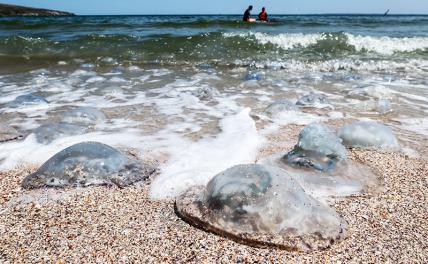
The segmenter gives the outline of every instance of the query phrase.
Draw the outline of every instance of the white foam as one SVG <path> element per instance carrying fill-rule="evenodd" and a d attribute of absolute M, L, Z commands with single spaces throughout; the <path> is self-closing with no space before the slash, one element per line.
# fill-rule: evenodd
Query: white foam
<path fill-rule="evenodd" d="M 105 78 L 100 76 L 96 76 L 92 77 L 85 81 L 88 83 L 92 83 L 101 82 L 105 81 Z"/>
<path fill-rule="evenodd" d="M 428 136 L 428 118 L 399 118 L 401 119 L 397 119 L 397 121 L 401 122 L 401 127 L 407 130 L 423 135 Z"/>
<path fill-rule="evenodd" d="M 261 139 L 258 133 L 253 120 L 249 115 L 250 109 L 247 108 L 232 116 L 229 116 L 220 121 L 220 125 L 222 132 L 214 138 L 206 138 L 194 143 L 189 142 L 181 148 L 172 153 L 169 161 L 162 169 L 161 175 L 154 180 L 151 191 L 151 198 L 160 198 L 175 197 L 188 188 L 195 185 L 204 185 L 214 176 L 218 173 L 234 165 L 254 162 L 257 150 Z"/>
<path fill-rule="evenodd" d="M 397 52 L 410 52 L 428 49 L 428 37 L 402 37 L 404 38 L 381 36 L 383 37 L 355 35 L 350 33 L 345 33 L 347 44 L 354 47 L 358 51 L 367 51 L 387 55 L 391 55 Z M 328 33 L 292 33 L 272 34 L 256 32 L 251 32 L 247 33 L 224 33 L 224 37 L 235 37 L 237 36 L 247 38 L 251 37 L 256 39 L 261 44 L 273 44 L 283 49 L 287 50 L 301 47 L 305 48 L 318 43 L 319 41 L 334 38 L 332 39 L 339 42 L 339 37 Z"/>
<path fill-rule="evenodd" d="M 298 47 L 307 47 L 316 43 L 323 38 L 321 34 L 314 34 L 292 33 L 276 34 L 274 35 L 265 33 L 255 32 L 251 32 L 247 33 L 224 33 L 224 37 L 233 37 L 237 36 L 242 37 L 254 37 L 259 43 L 264 44 L 268 44 L 268 43 L 272 44 L 277 45 L 283 49 L 292 49 Z"/>
<path fill-rule="evenodd" d="M 348 39 L 347 41 L 350 45 L 354 46 L 357 51 L 368 51 L 375 52 L 381 54 L 387 55 L 391 55 L 396 52 L 409 52 L 428 49 L 428 37 L 406 37 L 402 38 L 382 36 L 382 37 L 367 36 L 355 35 L 349 33 L 345 33 Z"/>

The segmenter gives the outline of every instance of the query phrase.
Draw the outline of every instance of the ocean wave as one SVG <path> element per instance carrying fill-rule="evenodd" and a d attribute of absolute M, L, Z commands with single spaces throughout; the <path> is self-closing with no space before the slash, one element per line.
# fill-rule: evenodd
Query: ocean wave
<path fill-rule="evenodd" d="M 254 39 L 261 44 L 274 44 L 282 49 L 289 50 L 299 48 L 309 48 L 318 46 L 320 52 L 321 51 L 336 50 L 345 49 L 349 51 L 354 50 L 357 52 L 373 52 L 384 55 L 391 55 L 400 52 L 426 52 L 428 49 L 428 37 L 408 37 L 402 38 L 382 36 L 383 37 L 368 36 L 354 35 L 350 33 L 311 33 L 307 34 L 299 33 L 292 33 L 272 34 L 256 32 L 250 32 L 248 33 L 225 33 L 224 37 L 234 37 L 238 36 L 249 40 Z"/>
<path fill-rule="evenodd" d="M 337 72 L 341 71 L 350 72 L 391 72 L 398 73 L 402 72 L 411 73 L 418 73 L 425 74 L 428 70 L 428 61 L 424 59 L 415 59 L 395 61 L 387 60 L 371 60 L 349 59 L 335 59 L 324 61 L 315 61 L 311 62 L 294 59 L 284 61 L 272 61 L 260 62 L 251 64 L 252 67 L 263 69 L 268 68 L 273 68 L 289 70 L 291 72 Z M 237 60 L 235 65 L 248 65 L 248 63 Z"/>
<path fill-rule="evenodd" d="M 78 59 L 97 64 L 104 64 L 99 58 L 110 57 L 119 63 L 128 62 L 144 64 L 151 63 L 170 65 L 194 65 L 205 63 L 216 65 L 239 66 L 244 66 L 257 64 L 266 65 L 270 63 L 287 64 L 291 61 L 299 61 L 310 67 L 311 63 L 327 63 L 329 68 L 344 69 L 350 69 L 359 68 L 358 63 L 343 63 L 351 59 L 356 62 L 381 64 L 381 62 L 394 62 L 405 63 L 411 60 L 427 60 L 428 50 L 428 37 L 397 38 L 354 35 L 350 33 L 283 33 L 277 34 L 256 32 L 234 33 L 211 32 L 189 36 L 177 36 L 169 34 L 153 35 L 147 37 L 123 34 L 119 35 L 93 34 L 78 36 L 70 40 L 57 40 L 48 38 L 15 36 L 0 38 L 0 65 L 8 65 L 12 61 L 25 63 L 32 62 L 36 63 L 46 61 L 53 62 L 63 60 L 68 61 Z M 329 65 L 333 61 L 341 62 L 340 66 Z"/>
<path fill-rule="evenodd" d="M 363 36 L 359 35 L 354 35 L 349 33 L 345 33 L 346 37 L 347 35 L 349 45 L 354 46 L 357 51 L 367 51 L 374 52 L 382 54 L 389 55 L 393 54 L 397 52 L 403 52 L 426 51 L 428 48 L 428 37 L 409 37 L 402 38 L 382 36 L 382 37 Z"/>

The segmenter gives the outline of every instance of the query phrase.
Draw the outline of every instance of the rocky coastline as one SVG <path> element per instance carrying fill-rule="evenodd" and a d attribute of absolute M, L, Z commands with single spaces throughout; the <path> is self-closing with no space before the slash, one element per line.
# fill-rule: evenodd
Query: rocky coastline
<path fill-rule="evenodd" d="M 0 17 L 3 16 L 74 16 L 75 14 L 68 12 L 54 10 L 37 8 L 28 7 L 20 6 L 5 4 L 0 4 Z"/>

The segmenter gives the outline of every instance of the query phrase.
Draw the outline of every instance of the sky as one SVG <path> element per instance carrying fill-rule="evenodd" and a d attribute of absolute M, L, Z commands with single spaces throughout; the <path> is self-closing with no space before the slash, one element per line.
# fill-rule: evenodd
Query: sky
<path fill-rule="evenodd" d="M 98 15 L 109 14 L 113 15 L 124 14 L 241 14 L 250 3 L 254 6 L 257 11 L 263 6 L 265 6 L 270 14 L 303 14 L 326 13 L 382 13 L 391 8 L 391 13 L 410 14 L 428 14 L 428 0 L 263 0 L 216 0 L 212 1 L 194 0 L 111 0 L 0 0 L 3 3 L 53 9 L 72 12 L 81 15 Z"/>

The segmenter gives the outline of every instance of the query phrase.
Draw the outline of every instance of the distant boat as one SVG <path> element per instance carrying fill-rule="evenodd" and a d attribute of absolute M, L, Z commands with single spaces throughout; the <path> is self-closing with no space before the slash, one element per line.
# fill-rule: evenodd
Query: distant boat
<path fill-rule="evenodd" d="M 385 16 L 388 15 L 388 14 L 390 10 L 389 8 L 384 14 Z"/>

